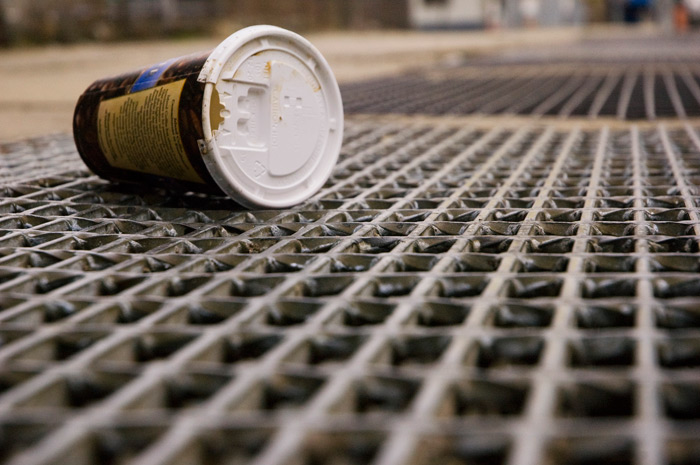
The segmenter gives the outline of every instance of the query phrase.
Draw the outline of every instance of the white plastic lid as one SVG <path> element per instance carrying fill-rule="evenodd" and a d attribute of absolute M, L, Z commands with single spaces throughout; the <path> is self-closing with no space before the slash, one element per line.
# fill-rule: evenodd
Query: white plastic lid
<path fill-rule="evenodd" d="M 205 140 L 200 148 L 207 167 L 220 188 L 237 201 L 249 207 L 280 208 L 292 206 L 309 198 L 324 185 L 337 161 L 341 146 L 343 129 L 343 109 L 338 85 L 326 60 L 310 42 L 297 34 L 274 26 L 253 26 L 236 32 L 219 45 L 208 58 L 199 76 L 199 82 L 206 82 L 203 107 L 203 125 Z"/>

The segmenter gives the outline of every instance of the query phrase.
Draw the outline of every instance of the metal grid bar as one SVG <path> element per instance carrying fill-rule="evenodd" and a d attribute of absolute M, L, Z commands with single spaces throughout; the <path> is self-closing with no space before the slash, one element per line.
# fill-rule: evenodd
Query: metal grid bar
<path fill-rule="evenodd" d="M 598 92 L 595 93 L 587 115 L 591 118 L 595 118 L 599 116 L 604 105 L 609 100 L 610 96 L 620 81 L 621 75 L 615 71 L 611 71 L 606 77 Z"/>
<path fill-rule="evenodd" d="M 12 464 L 83 463 L 330 463 L 425 464 L 443 460 L 498 464 L 581 463 L 686 464 L 695 460 L 700 433 L 698 316 L 700 136 L 692 123 L 617 127 L 559 124 L 528 126 L 449 118 L 353 117 L 348 120 L 343 154 L 332 179 L 314 199 L 286 211 L 243 211 L 226 199 L 109 185 L 86 172 L 66 137 L 0 146 L 2 182 L 0 234 L 0 459 Z M 568 98 L 587 98 L 601 108 L 622 74 L 607 72 L 584 91 L 570 80 Z M 662 80 L 645 78 L 647 92 Z M 634 83 L 623 86 L 631 96 Z"/>

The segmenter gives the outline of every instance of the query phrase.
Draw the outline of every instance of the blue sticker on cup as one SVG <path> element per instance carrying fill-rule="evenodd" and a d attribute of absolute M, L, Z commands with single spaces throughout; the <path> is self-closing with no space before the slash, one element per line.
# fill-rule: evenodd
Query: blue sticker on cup
<path fill-rule="evenodd" d="M 143 72 L 138 78 L 132 86 L 130 93 L 142 91 L 154 87 L 157 83 L 163 74 L 177 58 L 168 60 L 158 64 L 154 65 Z"/>

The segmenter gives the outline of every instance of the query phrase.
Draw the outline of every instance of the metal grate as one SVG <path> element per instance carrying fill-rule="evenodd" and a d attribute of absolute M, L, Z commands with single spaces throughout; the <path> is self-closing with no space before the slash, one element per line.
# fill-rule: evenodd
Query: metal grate
<path fill-rule="evenodd" d="M 693 61 L 649 62 L 637 60 L 624 60 L 620 62 L 590 61 L 552 62 L 532 61 L 523 63 L 508 61 L 485 64 L 448 67 L 431 71 L 422 70 L 402 77 L 392 77 L 345 85 L 343 89 L 346 111 L 353 113 L 383 114 L 388 113 L 444 115 L 493 114 L 508 114 L 563 117 L 612 117 L 631 120 L 665 118 L 700 117 L 700 71 L 696 57 Z"/>
<path fill-rule="evenodd" d="M 480 464 L 696 464 L 700 455 L 700 282 L 699 235 L 700 128 L 679 124 L 633 126 L 509 125 L 456 119 L 349 117 L 341 163 L 321 193 L 298 208 L 281 211 L 242 211 L 225 199 L 111 185 L 87 173 L 67 137 L 54 137 L 0 146 L 0 212 L 0 459 L 16 465 L 55 463 L 156 464 L 428 464 L 438 462 Z"/>

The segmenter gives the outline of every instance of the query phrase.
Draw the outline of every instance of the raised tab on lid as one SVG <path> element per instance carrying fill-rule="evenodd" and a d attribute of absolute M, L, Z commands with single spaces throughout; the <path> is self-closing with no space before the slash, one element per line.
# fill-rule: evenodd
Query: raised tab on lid
<path fill-rule="evenodd" d="M 307 41 L 294 33 L 270 26 L 258 26 L 237 32 L 213 51 L 199 79 L 207 82 L 203 112 L 207 152 L 204 157 L 214 178 L 223 190 L 245 205 L 280 208 L 297 204 L 308 198 L 322 187 L 336 163 L 342 139 L 342 104 L 337 84 L 328 65 L 318 51 Z"/>

